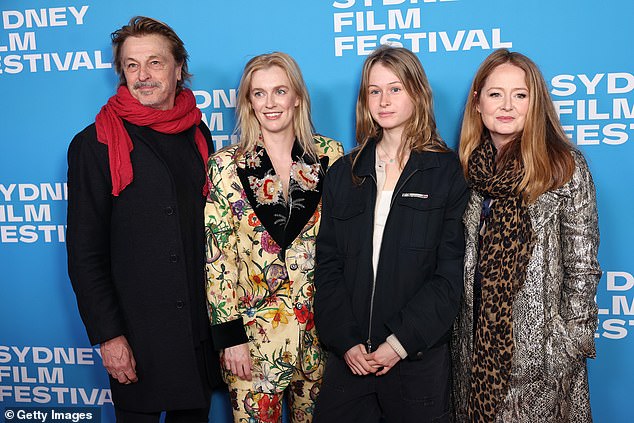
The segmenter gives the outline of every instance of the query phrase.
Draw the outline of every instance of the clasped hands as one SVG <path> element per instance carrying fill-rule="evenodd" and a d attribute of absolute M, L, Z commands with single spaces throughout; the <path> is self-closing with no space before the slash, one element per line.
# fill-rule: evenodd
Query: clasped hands
<path fill-rule="evenodd" d="M 347 364 L 353 373 L 357 375 L 363 375 L 374 374 L 377 376 L 385 375 L 401 358 L 388 343 L 384 342 L 373 353 L 367 353 L 366 347 L 361 344 L 356 345 L 345 353 L 344 358 Z M 244 343 L 236 346 L 225 348 L 222 355 L 222 362 L 224 367 L 237 377 L 243 380 L 252 380 L 251 364 L 251 360 L 248 343 Z"/>
<path fill-rule="evenodd" d="M 368 354 L 365 345 L 359 344 L 349 349 L 344 355 L 344 359 L 354 375 L 364 375 L 373 374 L 380 376 L 385 374 L 397 363 L 402 359 L 386 341 L 378 347 L 376 351 Z"/>

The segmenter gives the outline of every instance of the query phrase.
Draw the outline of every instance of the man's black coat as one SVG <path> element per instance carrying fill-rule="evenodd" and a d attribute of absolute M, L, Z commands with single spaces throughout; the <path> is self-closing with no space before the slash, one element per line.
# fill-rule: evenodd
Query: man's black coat
<path fill-rule="evenodd" d="M 117 197 L 113 197 L 107 146 L 97 141 L 95 125 L 91 125 L 77 135 L 69 147 L 68 189 L 69 193 L 67 239 L 69 275 L 75 291 L 80 312 L 91 343 L 97 344 L 124 334 L 130 344 L 137 363 L 138 382 L 126 385 L 111 379 L 112 394 L 115 404 L 126 410 L 143 412 L 204 407 L 208 402 L 207 393 L 202 385 L 194 345 L 200 346 L 209 330 L 204 301 L 193 299 L 187 281 L 188 275 L 201 285 L 197 293 L 204 297 L 204 241 L 195 246 L 195 256 L 202 258 L 188 270 L 179 221 L 179 201 L 173 176 L 153 145 L 154 130 L 125 123 L 134 145 L 131 155 L 134 179 Z M 206 173 L 205 165 L 196 148 L 194 140 L 195 126 L 181 135 L 184 148 L 190 149 L 201 195 L 188 200 L 195 202 L 195 227 L 204 232 L 202 188 Z M 218 357 L 207 356 L 208 377 L 212 385 L 219 383 Z M 212 152 L 211 135 L 205 124 L 201 128 Z M 207 333 L 192 333 L 196 326 Z"/>

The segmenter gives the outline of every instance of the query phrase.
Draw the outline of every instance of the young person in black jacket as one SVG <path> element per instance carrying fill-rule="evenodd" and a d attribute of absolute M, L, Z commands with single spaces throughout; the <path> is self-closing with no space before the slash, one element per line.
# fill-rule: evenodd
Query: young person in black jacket
<path fill-rule="evenodd" d="M 462 216 L 469 195 L 457 156 L 449 150 L 437 132 L 433 110 L 431 89 L 419 60 L 408 49 L 383 46 L 368 56 L 364 64 L 356 110 L 356 136 L 359 147 L 331 167 L 324 182 L 322 219 L 317 241 L 315 292 L 315 320 L 322 342 L 330 352 L 321 392 L 316 406 L 315 421 L 377 422 L 382 418 L 386 421 L 449 422 L 450 360 L 448 345 L 451 326 L 457 314 L 462 290 L 464 243 Z"/>

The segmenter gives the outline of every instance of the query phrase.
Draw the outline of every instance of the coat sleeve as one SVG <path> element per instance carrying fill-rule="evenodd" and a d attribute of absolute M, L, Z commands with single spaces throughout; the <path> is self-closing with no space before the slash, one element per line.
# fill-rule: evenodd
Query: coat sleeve
<path fill-rule="evenodd" d="M 362 331 L 352 313 L 351 302 L 344 284 L 343 277 L 345 259 L 338 251 L 332 213 L 333 207 L 336 207 L 331 188 L 338 184 L 338 178 L 343 176 L 335 171 L 342 168 L 341 163 L 343 158 L 333 165 L 325 178 L 322 196 L 322 213 L 320 227 L 316 242 L 315 291 L 314 307 L 315 311 L 315 322 L 320 339 L 327 349 L 342 357 L 353 346 L 364 343 Z"/>
<path fill-rule="evenodd" d="M 598 283 L 601 276 L 601 270 L 597 259 L 599 242 L 598 218 L 595 189 L 591 174 L 583 157 L 576 152 L 576 168 L 570 184 L 571 194 L 560 213 L 562 253 L 564 273 L 562 299 L 560 313 L 566 327 L 570 351 L 570 355 L 580 357 L 595 357 L 594 335 L 597 327 L 597 315 L 598 311 L 595 298 Z"/>
<path fill-rule="evenodd" d="M 110 235 L 110 222 L 112 202 L 110 174 L 108 164 L 107 146 L 97 143 L 95 130 L 87 129 L 75 137 L 71 143 L 68 152 L 68 199 L 66 240 L 69 276 L 76 295 L 79 311 L 87 331 L 90 342 L 94 345 L 127 333 L 125 323 L 111 276 Z"/>
<path fill-rule="evenodd" d="M 233 214 L 230 201 L 230 196 L 223 187 L 223 183 L 229 184 L 230 177 L 224 177 L 228 181 L 223 181 L 220 162 L 227 155 L 218 155 L 210 158 L 209 163 L 209 177 L 211 181 L 211 188 L 205 208 L 206 262 L 206 284 L 207 298 L 210 314 L 212 336 L 215 347 L 221 349 L 245 343 L 248 341 L 242 316 L 239 310 L 236 289 L 239 283 L 239 265 L 238 242 L 233 223 Z"/>
<path fill-rule="evenodd" d="M 443 163 L 454 171 L 448 171 L 450 185 L 442 222 L 441 236 L 436 253 L 436 265 L 434 273 L 430 280 L 422 282 L 417 292 L 397 314 L 388 320 L 387 325 L 407 352 L 410 357 L 415 358 L 447 336 L 458 312 L 463 288 L 463 271 L 465 244 L 462 218 L 469 196 L 469 191 L 456 158 Z"/>

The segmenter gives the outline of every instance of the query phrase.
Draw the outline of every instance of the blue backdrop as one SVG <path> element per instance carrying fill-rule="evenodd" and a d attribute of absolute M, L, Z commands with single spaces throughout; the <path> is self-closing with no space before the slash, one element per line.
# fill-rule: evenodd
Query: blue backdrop
<path fill-rule="evenodd" d="M 319 132 L 342 141 L 349 151 L 354 142 L 354 106 L 362 60 L 374 47 L 383 42 L 399 43 L 418 53 L 434 90 L 436 115 L 442 135 L 452 147 L 456 145 L 462 111 L 470 81 L 480 62 L 495 48 L 505 47 L 525 53 L 540 65 L 567 133 L 588 159 L 597 186 L 601 235 L 600 261 L 604 272 L 597 296 L 600 313 L 597 334 L 597 358 L 589 363 L 592 408 L 596 423 L 634 422 L 634 409 L 631 405 L 634 381 L 634 277 L 633 252 L 634 226 L 630 222 L 634 208 L 634 56 L 632 52 L 634 5 L 630 0 L 595 1 L 585 0 L 534 1 L 414 0 L 271 1 L 235 0 L 230 2 L 198 1 L 1 0 L 0 43 L 0 387 L 0 409 L 12 406 L 102 406 L 103 421 L 113 421 L 110 393 L 97 349 L 90 348 L 67 276 L 64 237 L 66 214 L 66 149 L 73 135 L 91 122 L 101 106 L 114 93 L 117 80 L 112 67 L 109 34 L 138 13 L 169 22 L 187 45 L 197 101 L 219 147 L 230 143 L 234 122 L 235 95 L 242 67 L 251 56 L 280 49 L 294 56 L 302 68 L 312 97 L 314 121 Z M 215 393 L 211 417 L 214 422 L 229 421 L 230 414 L 224 393 Z"/>

